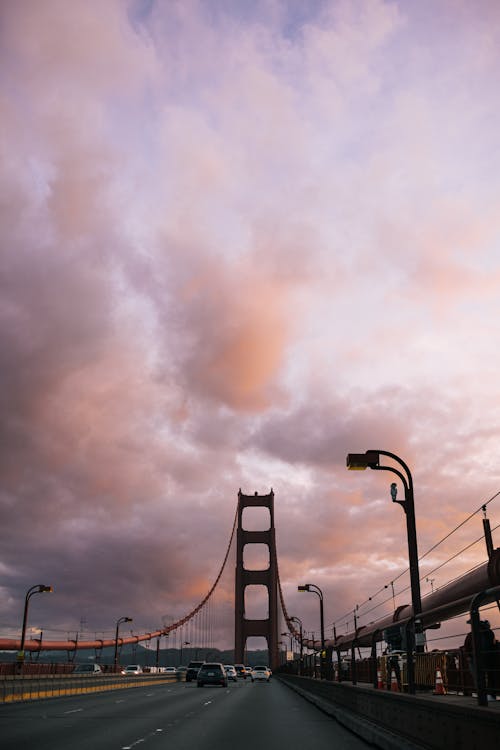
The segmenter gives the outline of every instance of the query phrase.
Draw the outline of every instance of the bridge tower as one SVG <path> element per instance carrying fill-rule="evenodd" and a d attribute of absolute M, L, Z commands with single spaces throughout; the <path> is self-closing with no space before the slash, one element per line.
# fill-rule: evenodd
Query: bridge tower
<path fill-rule="evenodd" d="M 238 503 L 237 548 L 235 582 L 235 663 L 243 663 L 247 638 L 253 636 L 264 636 L 267 641 L 271 669 L 275 669 L 279 666 L 278 653 L 278 574 L 275 538 L 274 513 L 274 493 L 272 489 L 269 495 L 243 495 L 240 488 L 238 495 Z M 249 585 L 264 585 L 267 589 L 269 606 L 267 619 L 245 619 L 245 588 Z M 269 567 L 264 570 L 250 570 L 243 567 L 243 552 L 245 544 L 257 544 L 266 544 L 269 551 Z M 255 531 L 245 530 L 242 526 L 243 510 L 247 507 L 264 507 L 269 509 L 270 525 L 268 529 Z"/>

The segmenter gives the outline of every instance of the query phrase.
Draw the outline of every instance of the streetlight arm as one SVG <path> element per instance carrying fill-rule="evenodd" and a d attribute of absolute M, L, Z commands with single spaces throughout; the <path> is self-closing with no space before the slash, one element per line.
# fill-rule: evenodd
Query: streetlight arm
<path fill-rule="evenodd" d="M 127 622 L 132 622 L 134 618 L 126 617 L 122 617 L 117 620 L 116 625 L 115 637 L 114 656 L 114 668 L 116 669 L 118 662 L 118 650 L 119 628 L 120 624 Z M 123 644 L 123 638 L 122 641 Z"/>
<path fill-rule="evenodd" d="M 22 630 L 21 635 L 20 652 L 22 655 L 22 660 L 24 657 L 24 649 L 26 632 L 28 609 L 30 598 L 36 593 L 48 592 L 52 592 L 53 590 L 52 586 L 45 585 L 41 584 L 37 584 L 29 588 L 27 592 L 26 592 L 23 616 Z"/>
<path fill-rule="evenodd" d="M 413 485 L 412 476 L 409 468 L 405 461 L 395 454 L 391 452 L 382 450 L 376 451 L 368 451 L 372 453 L 377 452 L 378 454 L 387 456 L 393 459 L 402 466 L 407 475 L 408 486 L 411 491 L 413 491 Z M 387 470 L 389 467 L 382 467 Z M 376 468 L 375 466 L 371 468 Z"/>
<path fill-rule="evenodd" d="M 384 466 L 379 465 L 371 467 L 375 470 L 389 471 L 397 475 L 401 480 L 403 484 L 405 492 L 405 500 L 398 500 L 394 499 L 393 501 L 401 505 L 406 513 L 407 511 L 407 503 L 406 494 L 411 491 L 406 478 L 399 470 L 393 467 L 389 466 Z"/>
<path fill-rule="evenodd" d="M 305 590 L 310 591 L 317 594 L 320 598 L 322 601 L 323 599 L 323 595 L 322 591 L 317 585 L 313 584 L 306 584 L 305 589 Z"/>

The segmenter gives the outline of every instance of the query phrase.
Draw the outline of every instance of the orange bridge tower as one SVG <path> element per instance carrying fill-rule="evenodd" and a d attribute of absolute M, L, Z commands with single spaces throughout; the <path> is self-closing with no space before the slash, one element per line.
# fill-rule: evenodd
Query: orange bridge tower
<path fill-rule="evenodd" d="M 240 488 L 238 495 L 237 549 L 235 579 L 235 663 L 244 663 L 245 647 L 248 636 L 264 636 L 267 641 L 271 669 L 278 668 L 278 571 L 275 538 L 274 513 L 274 494 L 273 490 L 267 495 L 243 495 Z M 245 619 L 245 588 L 250 585 L 262 585 L 266 587 L 268 596 L 268 615 L 266 619 Z M 244 547 L 248 544 L 266 544 L 269 551 L 269 567 L 264 570 L 249 570 L 244 567 L 243 556 Z M 245 530 L 242 525 L 243 510 L 248 507 L 263 507 L 269 510 L 269 525 L 267 529 L 255 531 Z"/>

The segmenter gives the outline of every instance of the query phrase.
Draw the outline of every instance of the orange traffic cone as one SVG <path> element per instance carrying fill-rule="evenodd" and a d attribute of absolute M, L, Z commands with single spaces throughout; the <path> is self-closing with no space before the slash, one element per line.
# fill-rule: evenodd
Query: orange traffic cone
<path fill-rule="evenodd" d="M 391 691 L 396 692 L 400 692 L 397 677 L 394 668 L 391 672 Z"/>
<path fill-rule="evenodd" d="M 446 695 L 446 691 L 443 682 L 441 671 L 437 668 L 435 678 L 435 690 L 433 691 L 433 695 Z"/>
<path fill-rule="evenodd" d="M 382 673 L 380 669 L 378 669 L 377 672 L 377 689 L 384 689 L 384 684 L 382 678 Z"/>

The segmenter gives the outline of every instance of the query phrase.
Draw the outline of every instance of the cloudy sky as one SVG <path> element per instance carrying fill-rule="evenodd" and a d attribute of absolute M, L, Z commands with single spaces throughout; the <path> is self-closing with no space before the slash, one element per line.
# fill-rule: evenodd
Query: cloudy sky
<path fill-rule="evenodd" d="M 0 7 L 0 435 L 0 580 L 1 588 L 0 637 L 18 630 L 26 589 L 36 583 L 53 584 L 55 594 L 34 599 L 29 620 L 49 635 L 81 629 L 111 631 L 118 616 L 133 616 L 136 633 L 160 626 L 165 615 L 180 619 L 200 601 L 217 575 L 231 531 L 239 487 L 246 494 L 275 492 L 277 541 L 281 579 L 289 613 L 302 617 L 306 630 L 317 628 L 317 598 L 295 592 L 298 584 L 312 581 L 324 589 L 326 622 L 345 622 L 344 614 L 398 578 L 408 565 L 404 513 L 390 502 L 389 473 L 346 471 L 345 454 L 376 448 L 400 454 L 413 470 L 419 550 L 422 554 L 500 490 L 499 434 L 500 222 L 500 5 L 493 0 L 6 0 Z M 434 573 L 434 569 L 482 535 L 480 513 L 421 562 L 422 594 L 446 583 L 486 558 L 482 541 Z M 396 580 L 397 605 L 410 601 L 407 574 Z M 500 522 L 500 500 L 487 505 L 493 527 Z M 364 621 L 383 616 L 384 605 Z"/>

